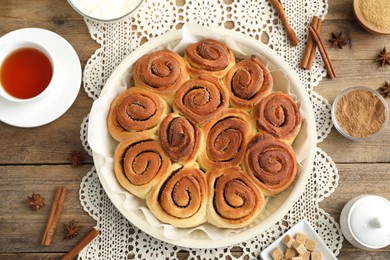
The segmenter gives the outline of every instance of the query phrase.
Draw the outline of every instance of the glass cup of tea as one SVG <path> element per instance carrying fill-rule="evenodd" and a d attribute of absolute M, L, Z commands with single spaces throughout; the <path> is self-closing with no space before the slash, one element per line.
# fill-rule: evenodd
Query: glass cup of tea
<path fill-rule="evenodd" d="M 17 41 L 8 44 L 0 49 L 0 96 L 10 101 L 17 102 L 26 102 L 42 98 L 42 97 L 47 96 L 55 84 L 55 80 L 57 72 L 54 60 L 49 50 L 39 43 L 32 41 Z"/>

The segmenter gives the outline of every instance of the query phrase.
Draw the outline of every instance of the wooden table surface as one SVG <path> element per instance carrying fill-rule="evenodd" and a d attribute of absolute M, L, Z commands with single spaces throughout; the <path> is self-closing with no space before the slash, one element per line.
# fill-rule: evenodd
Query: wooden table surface
<path fill-rule="evenodd" d="M 73 219 L 83 227 L 78 238 L 82 236 L 97 223 L 83 210 L 78 199 L 80 181 L 92 167 L 93 161 L 84 150 L 80 141 L 80 125 L 83 119 L 90 111 L 92 101 L 81 88 L 76 100 L 69 110 L 57 120 L 47 125 L 34 128 L 19 128 L 0 123 L 0 259 L 57 259 L 75 245 L 78 239 L 63 240 L 64 234 L 61 223 L 67 223 Z M 390 125 L 382 135 L 370 141 L 360 142 L 353 142 L 344 138 L 333 129 L 328 137 L 319 145 L 336 163 L 340 176 L 339 185 L 335 192 L 321 203 L 321 207 L 338 221 L 342 209 L 346 202 L 355 196 L 362 194 L 374 194 L 390 199 Z M 335 80 L 324 79 L 315 90 L 332 102 L 338 92 L 348 87 L 364 84 L 374 89 L 378 88 L 385 80 L 390 81 L 390 66 L 380 67 L 373 61 L 379 51 L 386 45 L 390 50 L 390 36 L 374 36 L 367 33 L 359 26 L 354 18 L 352 8 L 352 0 L 328 0 L 329 8 L 323 27 L 322 37 L 325 41 L 330 38 L 331 32 L 338 32 L 342 29 L 349 30 L 353 48 L 335 49 L 325 42 L 338 74 Z M 58 33 L 71 43 L 77 52 L 83 68 L 89 58 L 99 46 L 91 38 L 83 19 L 70 7 L 66 0 L 34 0 L 30 1 L 18 0 L 0 0 L 0 36 L 16 29 L 30 27 L 44 28 Z M 69 191 L 59 225 L 51 246 L 41 246 L 40 242 L 50 209 L 56 185 L 65 185 Z M 339 259 L 390 259 L 390 247 L 374 251 L 365 251 L 355 248 L 349 242 L 344 241 Z M 33 212 L 26 204 L 26 200 L 33 192 L 39 193 L 46 199 L 47 205 L 39 212 Z M 68 158 L 71 151 L 82 151 L 85 158 L 83 165 L 77 168 L 72 168 Z M 180 258 L 187 259 L 184 251 Z"/>

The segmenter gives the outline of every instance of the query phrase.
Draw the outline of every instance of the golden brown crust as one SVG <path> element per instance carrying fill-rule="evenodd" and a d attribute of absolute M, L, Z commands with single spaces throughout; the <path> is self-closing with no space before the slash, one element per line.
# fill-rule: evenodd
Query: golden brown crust
<path fill-rule="evenodd" d="M 235 63 L 235 57 L 232 51 L 224 44 L 215 40 L 207 39 L 188 45 L 185 51 L 184 58 L 187 70 L 192 77 L 198 77 L 201 75 L 209 75 L 220 78 L 223 78 L 228 71 Z"/>
<path fill-rule="evenodd" d="M 114 164 L 115 174 L 118 181 L 122 186 L 124 188 L 137 197 L 144 199 L 152 187 L 161 181 L 164 175 L 170 170 L 171 164 L 170 160 L 165 154 L 155 136 L 151 135 L 141 135 L 136 138 L 120 142 L 116 149 L 114 159 L 115 160 Z"/>
<path fill-rule="evenodd" d="M 254 114 L 257 124 L 258 130 L 272 135 L 276 138 L 286 142 L 292 144 L 299 132 L 301 127 L 301 116 L 299 108 L 294 99 L 284 92 L 275 92 L 261 100 L 254 110 Z"/>
<path fill-rule="evenodd" d="M 249 60 L 243 60 L 235 65 L 235 58 L 231 50 L 223 43 L 213 40 L 204 40 L 186 47 L 183 58 L 174 52 L 167 50 L 155 51 L 140 58 L 134 66 L 133 77 L 136 87 L 132 87 L 121 94 L 112 102 L 108 118 L 108 128 L 111 135 L 120 142 L 114 154 L 114 168 L 116 177 L 121 186 L 138 198 L 145 199 L 150 212 L 160 221 L 181 228 L 195 227 L 206 222 L 220 228 L 242 228 L 253 222 L 265 207 L 265 195 L 274 195 L 288 188 L 297 176 L 297 165 L 294 151 L 288 143 L 293 141 L 300 129 L 301 121 L 299 108 L 294 101 L 292 105 L 298 112 L 298 116 L 284 108 L 284 102 L 292 100 L 287 94 L 277 92 L 272 95 L 273 78 L 264 64 L 254 56 Z M 269 112 L 287 120 L 276 126 L 276 130 L 263 126 L 265 119 L 272 117 Z M 279 96 L 280 107 L 271 112 L 270 107 L 274 108 L 274 100 L 268 104 L 268 99 Z M 284 128 L 294 120 L 298 122 L 293 130 L 286 134 Z M 273 133 L 276 137 L 266 133 Z"/>
<path fill-rule="evenodd" d="M 207 171 L 212 169 L 236 166 L 240 165 L 246 147 L 251 137 L 255 136 L 256 130 L 255 120 L 246 112 L 242 110 L 234 108 L 228 108 L 219 115 L 205 125 L 203 129 L 205 140 L 198 159 L 201 168 Z"/>
<path fill-rule="evenodd" d="M 256 56 L 252 55 L 251 60 L 242 60 L 233 66 L 225 76 L 224 81 L 229 93 L 232 106 L 248 110 L 252 109 L 262 98 L 272 92 L 271 91 L 273 86 L 273 79 L 271 74 L 266 67 Z"/>
<path fill-rule="evenodd" d="M 186 69 L 183 58 L 173 51 L 167 50 L 159 50 L 143 56 L 136 63 L 133 72 L 133 77 L 136 85 L 142 87 L 159 94 L 169 102 L 169 100 L 185 81 L 189 79 L 189 76 Z"/>
<path fill-rule="evenodd" d="M 162 222 L 171 224 L 177 227 L 185 228 L 194 227 L 203 223 L 206 221 L 207 185 L 206 176 L 195 163 L 191 165 L 180 166 L 169 174 L 155 186 L 152 189 L 146 199 L 147 204 L 152 213 Z"/>
<path fill-rule="evenodd" d="M 273 195 L 282 192 L 290 186 L 297 176 L 297 164 L 294 151 L 291 146 L 283 142 L 276 140 L 272 135 L 266 135 L 258 134 L 251 139 L 244 154 L 243 165 L 245 171 L 262 191 L 267 195 Z"/>
<path fill-rule="evenodd" d="M 229 106 L 228 95 L 226 90 L 222 84 L 220 79 L 211 76 L 203 75 L 196 79 L 191 79 L 183 84 L 182 86 L 175 95 L 174 106 L 174 110 L 178 111 L 196 124 L 202 125 L 216 116 Z"/>
<path fill-rule="evenodd" d="M 173 113 L 169 115 L 161 122 L 159 130 L 159 137 L 161 145 L 166 154 L 174 161 L 178 161 L 187 162 L 196 159 L 200 146 L 203 141 L 203 134 L 201 130 L 187 119 L 183 117 L 176 113 Z"/>
<path fill-rule="evenodd" d="M 233 167 L 231 168 L 226 168 L 218 169 L 208 172 L 208 189 L 209 187 L 207 214 L 207 218 L 209 222 L 218 227 L 227 228 L 240 228 L 246 226 L 256 218 L 262 210 L 264 208 L 265 202 L 264 196 L 259 188 L 241 171 L 239 167 Z"/>
<path fill-rule="evenodd" d="M 166 102 L 156 94 L 138 87 L 130 87 L 115 98 L 111 105 L 107 122 L 109 132 L 113 138 L 119 141 L 137 136 L 140 132 L 145 133 L 156 133 L 160 120 L 166 116 L 169 112 L 169 108 Z"/>

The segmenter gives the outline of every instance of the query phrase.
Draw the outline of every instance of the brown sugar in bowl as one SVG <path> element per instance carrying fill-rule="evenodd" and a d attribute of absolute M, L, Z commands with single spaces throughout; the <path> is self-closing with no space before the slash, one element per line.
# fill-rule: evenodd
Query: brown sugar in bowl
<path fill-rule="evenodd" d="M 357 20 L 360 25 L 368 32 L 374 34 L 381 35 L 385 35 L 390 34 L 390 16 L 388 11 L 390 10 L 390 1 L 386 0 L 354 0 L 353 5 L 354 13 Z"/>
<path fill-rule="evenodd" d="M 369 139 L 379 135 L 383 131 L 387 124 L 389 116 L 389 109 L 385 100 L 378 92 L 367 87 L 351 87 L 341 92 L 336 98 L 333 103 L 331 112 L 333 124 L 339 133 L 351 140 L 356 141 L 361 141 Z"/>

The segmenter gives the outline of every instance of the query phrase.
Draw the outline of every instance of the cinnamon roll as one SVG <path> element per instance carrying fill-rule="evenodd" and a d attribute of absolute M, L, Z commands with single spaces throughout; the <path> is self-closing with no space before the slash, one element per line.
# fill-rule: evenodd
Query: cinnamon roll
<path fill-rule="evenodd" d="M 161 98 L 158 95 L 137 87 L 131 87 L 116 97 L 112 103 L 110 109 L 107 123 L 109 132 L 113 138 L 119 141 L 137 136 L 140 132 L 147 133 L 156 133 L 160 120 L 166 116 L 169 112 L 169 108 L 166 102 Z"/>
<path fill-rule="evenodd" d="M 206 171 L 213 169 L 229 167 L 241 164 L 242 157 L 250 138 L 254 136 L 257 131 L 254 119 L 246 112 L 242 110 L 234 108 L 229 108 L 206 124 L 203 129 L 206 140 L 205 141 L 200 156 L 198 157 L 198 161 L 202 169 Z"/>
<path fill-rule="evenodd" d="M 195 165 L 189 165 L 176 169 L 163 180 L 153 187 L 151 191 L 146 198 L 147 205 L 154 216 L 163 222 L 182 228 L 194 227 L 203 223 L 206 222 L 207 186 L 206 175 Z"/>
<path fill-rule="evenodd" d="M 261 100 L 254 110 L 254 116 L 256 119 L 258 130 L 272 135 L 276 138 L 286 142 L 292 144 L 299 132 L 301 127 L 301 116 L 299 107 L 293 99 L 287 94 L 283 92 L 275 92 Z"/>
<path fill-rule="evenodd" d="M 171 166 L 170 159 L 165 154 L 155 136 L 151 135 L 141 135 L 136 138 L 123 141 L 117 146 L 114 157 L 114 168 L 116 177 L 121 186 L 137 197 L 144 199 L 152 187 L 156 184 L 160 182 L 163 177 L 169 170 Z"/>
<path fill-rule="evenodd" d="M 279 193 L 288 188 L 295 179 L 297 175 L 297 164 L 294 151 L 291 146 L 283 142 L 276 140 L 273 136 L 258 134 L 250 140 L 244 155 L 243 164 L 245 171 L 251 178 L 262 190 L 267 195 L 273 195 Z"/>
<path fill-rule="evenodd" d="M 185 115 L 188 119 L 197 124 L 202 125 L 216 116 L 228 107 L 228 95 L 226 90 L 222 84 L 220 79 L 211 76 L 203 75 L 196 79 L 191 79 L 183 84 L 182 86 L 175 95 L 174 104 L 174 109 Z"/>
<path fill-rule="evenodd" d="M 271 74 L 266 67 L 256 56 L 252 55 L 251 60 L 242 60 L 233 66 L 225 76 L 224 81 L 230 96 L 230 102 L 232 106 L 248 110 L 252 109 L 262 98 L 272 92 L 271 91 L 273 86 L 273 79 Z"/>
<path fill-rule="evenodd" d="M 225 228 L 240 228 L 246 226 L 256 218 L 262 210 L 264 208 L 265 202 L 264 196 L 258 187 L 241 171 L 239 167 L 233 167 L 231 168 L 226 168 L 218 169 L 208 172 L 208 184 L 209 192 L 208 197 L 207 216 L 208 222 L 218 227 Z"/>
<path fill-rule="evenodd" d="M 197 155 L 200 145 L 202 142 L 202 131 L 196 126 L 187 119 L 183 117 L 176 113 L 172 113 L 165 118 L 161 123 L 159 130 L 159 137 L 161 145 L 166 154 L 174 161 L 181 161 L 186 162 L 195 159 Z"/>
<path fill-rule="evenodd" d="M 233 53 L 228 46 L 216 40 L 206 39 L 193 44 L 188 45 L 185 51 L 184 58 L 187 70 L 192 77 L 197 77 L 205 74 L 214 76 L 219 78 L 223 78 L 228 71 L 235 63 L 235 57 Z"/>
<path fill-rule="evenodd" d="M 183 58 L 173 51 L 167 50 L 159 50 L 143 56 L 136 63 L 133 72 L 133 77 L 136 85 L 139 86 L 144 87 L 152 91 L 157 93 L 170 102 L 170 99 L 182 84 L 190 78 L 184 64 Z"/>

